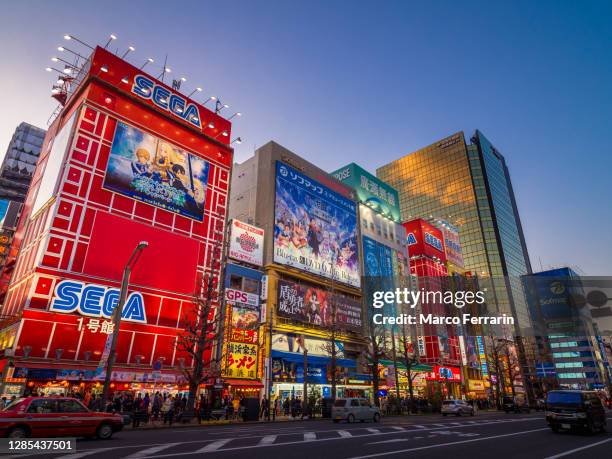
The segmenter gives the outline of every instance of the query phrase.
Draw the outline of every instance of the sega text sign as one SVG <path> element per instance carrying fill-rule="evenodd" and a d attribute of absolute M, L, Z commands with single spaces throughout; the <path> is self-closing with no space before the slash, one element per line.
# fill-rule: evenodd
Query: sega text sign
<path fill-rule="evenodd" d="M 86 283 L 74 280 L 63 280 L 58 283 L 49 309 L 50 311 L 68 314 L 73 313 L 78 313 L 85 316 L 111 318 L 119 300 L 120 290 L 116 288 Z M 127 298 L 122 311 L 122 320 L 147 324 L 144 301 L 142 294 L 138 292 L 131 292 Z"/>
<path fill-rule="evenodd" d="M 178 94 L 174 93 L 164 86 L 158 84 L 152 79 L 144 75 L 137 75 L 134 80 L 131 92 L 144 99 L 150 100 L 158 107 L 191 124 L 198 128 L 201 128 L 201 120 L 199 110 L 196 104 L 188 102 L 187 99 Z"/>
<path fill-rule="evenodd" d="M 422 219 L 417 219 L 402 223 L 406 230 L 408 250 L 410 257 L 419 256 L 425 256 L 431 258 L 437 258 L 443 263 L 447 261 L 443 240 L 443 235 L 441 230 L 435 226 Z"/>

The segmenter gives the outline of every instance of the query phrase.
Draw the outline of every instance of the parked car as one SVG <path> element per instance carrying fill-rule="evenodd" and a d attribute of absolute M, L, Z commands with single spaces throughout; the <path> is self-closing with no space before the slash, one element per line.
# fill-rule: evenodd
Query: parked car
<path fill-rule="evenodd" d="M 515 413 L 519 413 L 523 412 L 528 413 L 530 412 L 530 408 L 527 402 L 523 397 L 517 396 L 514 397 L 510 396 L 504 396 L 502 401 L 503 405 L 503 410 L 507 413 L 513 412 Z"/>
<path fill-rule="evenodd" d="M 91 411 L 75 398 L 25 397 L 14 401 L 0 412 L 0 436 L 12 438 L 33 437 L 96 437 L 100 439 L 110 439 L 114 432 L 120 431 L 123 427 L 123 417 L 118 414 Z"/>
<path fill-rule="evenodd" d="M 546 420 L 553 432 L 557 432 L 562 429 L 582 428 L 592 433 L 599 431 L 605 431 L 607 423 L 606 418 L 606 411 L 600 399 L 595 392 L 572 390 L 559 390 L 549 392 L 546 401 Z"/>
<path fill-rule="evenodd" d="M 442 403 L 441 412 L 444 417 L 450 414 L 460 416 L 464 414 L 474 416 L 475 412 L 474 407 L 470 404 L 462 400 L 444 400 Z"/>
<path fill-rule="evenodd" d="M 335 423 L 345 420 L 349 423 L 357 421 L 363 422 L 369 420 L 376 422 L 380 422 L 380 411 L 378 407 L 372 404 L 369 400 L 360 398 L 339 398 L 341 399 L 336 399 L 332 408 L 332 418 Z"/>

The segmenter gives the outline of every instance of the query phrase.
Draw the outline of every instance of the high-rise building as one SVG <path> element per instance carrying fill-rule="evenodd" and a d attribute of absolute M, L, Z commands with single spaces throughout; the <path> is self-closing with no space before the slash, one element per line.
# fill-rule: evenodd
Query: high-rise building
<path fill-rule="evenodd" d="M 46 131 L 24 122 L 22 122 L 15 131 L 10 142 L 5 156 L 0 169 L 0 199 L 14 201 L 22 203 L 25 199 L 32 177 L 37 162 L 40 154 Z"/>
<path fill-rule="evenodd" d="M 367 365 L 363 357 L 366 348 L 363 335 L 364 321 L 361 299 L 361 275 L 358 236 L 358 210 L 354 190 L 303 158 L 274 142 L 269 142 L 257 150 L 254 156 L 240 164 L 234 164 L 231 185 L 229 216 L 264 229 L 263 260 L 267 290 L 266 307 L 266 388 L 268 393 L 281 399 L 303 396 L 304 380 L 324 397 L 335 396 L 344 397 L 372 395 L 367 374 Z"/>
<path fill-rule="evenodd" d="M 26 123 L 22 122 L 15 131 L 9 144 L 6 154 L 0 167 L 0 304 L 3 299 L 10 275 L 10 272 L 3 273 L 4 264 L 8 257 L 13 236 L 17 223 L 40 153 L 46 131 Z"/>
<path fill-rule="evenodd" d="M 387 164 L 377 169 L 377 176 L 398 190 L 400 197 L 401 216 L 404 221 L 420 217 L 436 221 L 447 221 L 459 229 L 460 241 L 465 269 L 485 280 L 489 286 L 487 302 L 490 310 L 501 313 L 510 313 L 516 318 L 514 335 L 521 336 L 531 328 L 530 316 L 520 277 L 531 272 L 531 268 L 509 172 L 504 158 L 501 154 L 480 131 L 476 131 L 467 144 L 463 132 L 459 132 Z M 530 343 L 520 353 L 524 376 L 532 374 L 534 356 L 533 347 Z M 518 343 L 521 348 L 524 343 L 519 339 Z"/>
<path fill-rule="evenodd" d="M 610 386 L 609 367 L 604 340 L 599 334 L 597 324 L 592 318 L 589 307 L 579 307 L 577 299 L 586 297 L 580 276 L 570 268 L 564 267 L 535 273 L 524 277 L 529 305 L 533 319 L 538 331 L 539 352 L 537 369 L 539 377 L 554 376 L 557 385 L 562 388 L 575 389 L 602 389 Z M 550 385 L 550 381 L 543 381 L 542 386 Z"/>

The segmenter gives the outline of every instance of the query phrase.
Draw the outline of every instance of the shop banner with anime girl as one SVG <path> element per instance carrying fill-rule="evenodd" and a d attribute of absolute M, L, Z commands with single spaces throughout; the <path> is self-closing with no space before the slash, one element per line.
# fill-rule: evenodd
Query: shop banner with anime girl
<path fill-rule="evenodd" d="M 356 206 L 355 202 L 339 194 L 281 162 L 277 162 L 274 239 L 274 262 L 300 269 L 356 287 L 360 287 L 360 273 L 358 252 Z"/>
<path fill-rule="evenodd" d="M 141 130 L 118 121 L 115 133 L 103 185 L 106 189 L 199 221 L 203 219 L 206 190 L 208 181 L 209 163 L 198 157 Z"/>

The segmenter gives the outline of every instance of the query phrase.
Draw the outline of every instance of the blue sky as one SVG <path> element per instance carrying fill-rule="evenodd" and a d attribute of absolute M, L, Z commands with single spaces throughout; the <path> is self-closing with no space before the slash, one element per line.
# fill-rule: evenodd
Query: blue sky
<path fill-rule="evenodd" d="M 115 44 L 122 51 L 132 44 L 137 48 L 128 60 L 140 64 L 149 56 L 161 62 L 166 54 L 174 77 L 187 76 L 186 88 L 202 86 L 206 95 L 214 94 L 245 115 L 234 123 L 234 133 L 245 140 L 235 151 L 238 162 L 250 156 L 255 148 L 272 139 L 330 171 L 353 160 L 373 172 L 376 167 L 461 129 L 468 135 L 478 127 L 505 156 L 509 165 L 534 268 L 571 265 L 590 275 L 612 275 L 612 154 L 608 134 L 612 133 L 612 2 L 484 2 L 248 1 L 218 2 L 62 2 L 4 2 L 0 22 L 0 42 L 4 45 L 0 78 L 4 102 L 0 108 L 0 150 L 3 154 L 15 126 L 22 120 L 44 127 L 54 105 L 49 96 L 53 77 L 44 71 L 66 32 L 92 43 L 103 43 L 111 31 L 119 37 Z"/>

